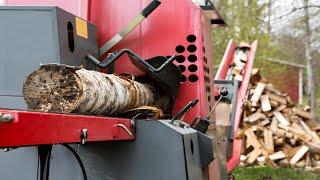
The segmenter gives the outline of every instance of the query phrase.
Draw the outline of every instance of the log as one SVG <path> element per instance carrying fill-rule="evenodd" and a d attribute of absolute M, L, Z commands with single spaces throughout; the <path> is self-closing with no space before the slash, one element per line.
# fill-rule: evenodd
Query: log
<path fill-rule="evenodd" d="M 264 137 L 264 143 L 266 151 L 270 154 L 274 153 L 274 147 L 273 134 L 271 130 L 264 129 L 263 133 Z"/>
<path fill-rule="evenodd" d="M 258 68 L 253 68 L 255 69 L 252 69 L 250 81 L 251 83 L 255 83 L 261 80 L 262 77 L 261 76 L 260 72 Z"/>
<path fill-rule="evenodd" d="M 248 164 L 251 164 L 255 162 L 262 152 L 262 149 L 254 149 L 251 153 L 247 161 Z"/>
<path fill-rule="evenodd" d="M 246 122 L 250 122 L 251 123 L 261 119 L 265 119 L 266 117 L 264 114 L 257 112 L 253 114 L 248 117 L 247 117 L 243 120 Z"/>
<path fill-rule="evenodd" d="M 294 165 L 308 152 L 309 148 L 306 146 L 302 146 L 296 153 L 292 158 L 290 161 L 290 164 Z"/>
<path fill-rule="evenodd" d="M 270 93 L 267 92 L 267 94 L 271 100 L 273 100 L 285 105 L 287 104 L 287 99 L 285 97 L 278 95 Z"/>
<path fill-rule="evenodd" d="M 241 82 L 243 81 L 243 76 L 241 75 L 235 75 L 234 80 L 237 80 Z"/>
<path fill-rule="evenodd" d="M 267 92 L 268 90 L 270 92 L 281 96 L 282 94 L 282 92 L 278 89 L 277 89 L 271 84 L 267 84 L 265 88 Z"/>
<path fill-rule="evenodd" d="M 56 64 L 47 64 L 42 66 L 27 77 L 23 87 L 23 95 L 29 109 L 35 111 L 61 113 L 75 113 L 93 115 L 118 115 L 123 113 L 128 110 L 142 106 L 153 106 L 165 111 L 166 111 L 169 104 L 169 98 L 157 92 L 155 88 L 148 84 L 143 84 L 128 78 L 110 74 L 106 74 L 95 71 L 90 71 L 85 69 Z"/>
<path fill-rule="evenodd" d="M 312 117 L 311 113 L 307 112 L 304 111 L 294 107 L 292 110 L 294 113 L 303 118 L 308 119 L 312 119 Z"/>
<path fill-rule="evenodd" d="M 251 101 L 254 102 L 258 102 L 260 98 L 260 97 L 262 94 L 265 87 L 265 84 L 260 82 L 257 84 L 257 86 L 252 97 L 251 96 Z"/>
<path fill-rule="evenodd" d="M 243 133 L 246 135 L 247 139 L 247 143 L 251 143 L 249 144 L 251 145 L 256 149 L 260 149 L 262 147 L 260 142 L 259 141 L 257 137 L 254 133 L 252 128 L 248 129 Z"/>
<path fill-rule="evenodd" d="M 270 160 L 276 161 L 277 160 L 286 158 L 286 155 L 282 152 L 284 151 L 279 151 L 269 156 Z"/>
<path fill-rule="evenodd" d="M 278 101 L 272 100 L 270 100 L 270 103 L 273 108 L 274 106 L 274 108 L 279 106 L 279 105 Z"/>
<path fill-rule="evenodd" d="M 262 111 L 265 112 L 271 111 L 272 107 L 271 109 L 271 106 L 268 95 L 262 95 L 260 98 L 261 101 Z"/>
<path fill-rule="evenodd" d="M 274 133 L 276 133 L 278 129 L 278 122 L 276 118 L 274 117 L 273 116 L 272 121 L 270 127 L 271 131 Z"/>
<path fill-rule="evenodd" d="M 289 126 L 290 124 L 288 120 L 279 112 L 274 112 L 273 111 L 274 115 L 279 122 L 280 123 L 285 126 Z"/>

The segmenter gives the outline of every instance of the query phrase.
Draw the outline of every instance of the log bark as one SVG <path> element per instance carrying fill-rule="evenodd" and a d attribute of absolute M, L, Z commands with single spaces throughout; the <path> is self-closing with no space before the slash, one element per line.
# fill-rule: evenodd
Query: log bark
<path fill-rule="evenodd" d="M 143 84 L 128 78 L 119 76 L 112 74 L 106 74 L 95 71 L 91 71 L 81 68 L 77 68 L 64 65 L 52 64 L 41 65 L 41 67 L 29 75 L 26 79 L 23 88 L 23 92 L 24 98 L 30 110 L 45 112 L 64 113 L 75 113 L 93 115 L 118 115 L 123 113 L 128 110 L 142 106 L 153 106 L 165 111 L 166 111 L 169 105 L 169 98 L 157 92 L 155 88 L 148 84 Z"/>

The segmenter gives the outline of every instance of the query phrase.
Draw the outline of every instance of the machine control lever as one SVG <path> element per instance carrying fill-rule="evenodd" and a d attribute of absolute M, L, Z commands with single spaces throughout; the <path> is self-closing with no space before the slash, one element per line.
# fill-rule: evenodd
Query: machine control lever
<path fill-rule="evenodd" d="M 142 10 L 141 14 L 146 18 L 161 4 L 161 1 L 157 0 L 153 0 L 149 5 Z"/>
<path fill-rule="evenodd" d="M 219 94 L 219 98 L 216 102 L 214 106 L 211 110 L 206 117 L 202 118 L 200 118 L 200 119 L 196 125 L 194 126 L 194 130 L 195 129 L 203 133 L 207 133 L 206 132 L 210 124 L 214 122 L 210 120 L 211 118 L 212 113 L 213 113 L 216 108 L 218 104 L 222 99 L 223 98 L 228 96 L 228 92 L 224 87 L 220 90 Z"/>
<path fill-rule="evenodd" d="M 173 124 L 175 120 L 177 120 L 181 119 L 184 114 L 185 114 L 199 102 L 199 101 L 200 100 L 196 99 L 192 101 L 191 101 L 180 110 L 172 119 L 170 123 Z"/>
<path fill-rule="evenodd" d="M 210 118 L 212 114 L 216 108 L 218 104 L 222 99 L 223 98 L 228 96 L 228 92 L 224 87 L 220 90 L 219 94 L 219 98 L 216 102 L 214 106 L 205 118 L 206 119 L 210 119 Z"/>

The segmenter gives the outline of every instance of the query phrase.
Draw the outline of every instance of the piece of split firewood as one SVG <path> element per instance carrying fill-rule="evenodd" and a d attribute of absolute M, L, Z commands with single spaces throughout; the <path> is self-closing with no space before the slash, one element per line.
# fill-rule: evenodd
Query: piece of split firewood
<path fill-rule="evenodd" d="M 304 145 L 304 146 L 301 147 L 291 159 L 290 162 L 291 165 L 294 165 L 307 153 L 309 149 L 308 147 Z"/>
<path fill-rule="evenodd" d="M 274 117 L 273 116 L 272 121 L 270 127 L 271 130 L 274 134 L 278 129 L 278 122 L 276 118 Z"/>
<path fill-rule="evenodd" d="M 273 100 L 279 102 L 281 104 L 282 104 L 286 105 L 287 103 L 287 99 L 285 97 L 270 93 L 267 93 L 267 94 L 271 100 Z"/>
<path fill-rule="evenodd" d="M 245 123 L 246 122 L 251 122 L 249 123 L 255 122 L 262 119 L 264 119 L 267 117 L 262 113 L 257 112 L 249 116 L 244 118 Z"/>
<path fill-rule="evenodd" d="M 262 149 L 258 148 L 260 149 L 255 149 L 251 152 L 250 156 L 247 161 L 248 164 L 251 164 L 255 162 L 257 158 L 261 155 L 262 151 Z"/>
<path fill-rule="evenodd" d="M 277 89 L 271 84 L 267 84 L 265 88 L 266 90 L 270 92 L 281 96 L 282 94 L 282 92 L 278 89 Z"/>
<path fill-rule="evenodd" d="M 269 99 L 269 96 L 267 95 L 262 95 L 260 98 L 261 101 L 262 111 L 265 112 L 271 111 L 272 107 L 271 109 L 271 106 Z"/>
<path fill-rule="evenodd" d="M 289 126 L 290 124 L 288 120 L 279 112 L 273 112 L 274 115 L 279 122 L 281 124 L 285 126 Z"/>
<path fill-rule="evenodd" d="M 252 145 L 254 148 L 259 149 L 262 147 L 260 142 L 259 141 L 257 137 L 252 129 L 253 128 L 248 128 L 250 129 L 247 129 L 244 133 L 247 139 L 247 142 L 251 144 L 249 145 Z"/>
<path fill-rule="evenodd" d="M 256 86 L 253 96 L 251 97 L 251 101 L 254 102 L 258 102 L 260 98 L 260 97 L 262 94 L 265 87 L 265 84 L 260 82 L 257 84 L 257 88 Z"/>
<path fill-rule="evenodd" d="M 273 134 L 271 130 L 264 129 L 263 133 L 264 137 L 264 143 L 266 151 L 270 154 L 274 153 L 274 147 Z"/>
<path fill-rule="evenodd" d="M 293 109 L 292 107 L 292 111 L 299 116 L 303 118 L 310 119 L 312 119 L 312 117 L 311 113 L 307 112 L 304 111 L 295 107 Z"/>
<path fill-rule="evenodd" d="M 243 162 L 245 162 L 246 161 L 248 157 L 244 155 L 241 155 L 240 157 L 240 161 Z"/>
<path fill-rule="evenodd" d="M 265 119 L 259 123 L 258 126 L 263 127 L 268 125 L 269 123 L 270 125 L 270 120 L 269 119 Z"/>

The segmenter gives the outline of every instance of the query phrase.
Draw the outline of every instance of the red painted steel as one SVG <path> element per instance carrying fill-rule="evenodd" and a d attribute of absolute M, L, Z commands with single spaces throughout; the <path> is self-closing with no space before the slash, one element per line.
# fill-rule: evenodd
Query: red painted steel
<path fill-rule="evenodd" d="M 254 61 L 255 55 L 257 48 L 258 42 L 256 39 L 251 46 L 251 47 L 250 51 L 248 55 L 248 59 L 245 68 L 245 72 L 243 76 L 243 81 L 242 81 L 237 94 L 236 112 L 235 119 L 234 128 L 234 132 L 235 138 L 234 136 L 233 150 L 233 154 L 232 156 L 229 160 L 227 165 L 228 171 L 229 172 L 230 172 L 236 167 L 237 167 L 240 162 L 240 154 L 242 146 L 242 140 L 236 138 L 240 122 L 242 117 L 244 104 L 246 100 L 246 95 L 248 88 Z"/>
<path fill-rule="evenodd" d="M 88 16 L 89 0 L 4 0 L 4 5 L 10 5 L 17 6 L 21 5 L 26 6 L 57 6 L 80 17 L 87 20 Z"/>
<path fill-rule="evenodd" d="M 38 145 L 47 144 L 72 143 L 80 143 L 80 135 L 82 129 L 87 129 L 88 133 L 87 142 L 104 141 L 127 140 L 133 140 L 135 136 L 131 136 L 124 128 L 118 126 L 123 125 L 131 132 L 133 132 L 131 125 L 131 121 L 128 119 L 108 117 L 85 116 L 79 115 L 54 114 L 48 113 L 30 112 L 11 110 L 2 110 L 1 108 L 0 113 L 12 114 L 14 117 L 14 121 L 10 123 L 0 122 L 0 147 L 17 147 Z"/>
<path fill-rule="evenodd" d="M 174 62 L 184 70 L 183 75 L 187 80 L 182 82 L 180 92 L 174 107 L 173 113 L 179 111 L 185 104 L 194 99 L 200 99 L 199 104 L 190 111 L 185 118 L 186 122 L 191 123 L 196 117 L 202 117 L 208 113 L 214 103 L 214 91 L 211 68 L 213 65 L 213 52 L 210 39 L 211 39 L 209 19 L 204 14 L 200 8 L 189 0 L 163 0 L 161 6 L 111 51 L 127 48 L 134 50 L 145 59 L 160 55 L 167 56 L 176 54 L 180 57 L 185 57 L 185 59 Z M 111 129 L 115 123 L 122 122 L 129 128 L 129 121 L 125 119 L 115 118 L 89 117 L 85 116 L 67 115 L 44 114 L 13 111 L 9 112 L 13 112 L 18 119 L 17 126 L 13 124 L 0 124 L 0 146 L 2 141 L 13 144 L 13 142 L 23 144 L 29 139 L 30 143 L 55 142 L 55 143 L 72 141 L 79 142 L 79 134 L 81 129 L 85 126 L 89 126 L 89 141 L 112 140 Z M 13 5 L 56 5 L 73 13 L 91 21 L 98 26 L 99 40 L 99 45 L 103 44 L 117 33 L 144 7 L 152 0 L 78 0 L 6 0 L 6 4 Z M 235 135 L 237 131 L 242 113 L 242 108 L 249 79 L 257 43 L 256 41 L 252 46 L 246 68 L 246 73 L 238 94 L 235 128 Z M 128 58 L 123 58 L 114 65 L 116 73 L 128 72 L 140 76 L 141 72 L 131 64 Z M 230 171 L 238 165 L 241 147 L 241 141 L 235 138 L 232 158 L 228 162 L 228 170 Z M 232 60 L 230 53 L 234 53 L 235 45 L 233 41 L 230 41 L 227 52 L 224 58 L 225 66 Z M 133 139 L 122 129 L 119 128 L 115 134 L 118 134 L 118 139 Z M 222 68 L 219 72 L 219 78 L 224 79 L 226 74 L 226 67 L 220 67 Z M 188 42 L 187 37 L 193 34 L 196 38 L 196 42 Z M 177 52 L 176 48 L 180 45 L 185 48 L 183 52 Z M 193 55 L 198 59 L 194 61 L 187 60 L 189 55 Z M 190 52 L 187 48 L 194 44 L 196 51 Z M 26 128 L 22 133 L 17 134 L 15 130 L 21 129 Z M 198 77 L 194 82 L 190 81 L 191 77 Z M 197 68 L 194 72 L 190 70 L 192 66 Z M 48 131 L 48 129 L 55 129 L 56 131 Z M 91 133 L 97 133 L 93 137 Z M 92 131 L 96 128 L 98 132 Z"/>
<path fill-rule="evenodd" d="M 233 61 L 234 54 L 236 47 L 236 43 L 231 39 L 228 44 L 227 48 L 224 55 L 219 67 L 215 76 L 215 80 L 222 80 L 226 78 L 229 68 Z"/>
<path fill-rule="evenodd" d="M 184 56 L 185 59 L 175 63 L 186 70 L 182 74 L 187 80 L 181 83 L 181 88 L 176 102 L 174 105 L 173 113 L 177 112 L 186 104 L 190 101 L 198 98 L 200 101 L 185 117 L 185 122 L 192 123 L 196 117 L 205 116 L 213 106 L 214 100 L 211 96 L 213 89 L 213 83 L 209 82 L 204 74 L 208 76 L 210 81 L 213 76 L 211 70 L 213 65 L 210 27 L 210 21 L 204 14 L 200 7 L 189 0 L 162 0 L 162 4 L 147 19 L 116 46 L 111 51 L 127 48 L 132 49 L 145 59 L 160 55 L 169 56 L 176 54 L 180 57 Z M 121 0 L 28 0 L 6 0 L 6 5 L 56 5 L 68 11 L 91 21 L 98 26 L 99 44 L 101 45 L 115 35 L 152 0 L 137 0 L 133 1 Z M 118 73 L 128 72 L 137 75 L 143 74 L 129 62 L 127 56 L 119 60 L 115 66 L 115 72 Z M 195 35 L 196 41 L 191 43 L 186 40 L 189 35 Z M 182 45 L 185 49 L 181 54 L 175 50 L 178 45 Z M 188 52 L 187 47 L 194 44 L 197 49 L 193 52 Z M 195 62 L 187 61 L 190 54 L 197 58 Z M 190 81 L 193 77 L 195 82 Z"/>
<path fill-rule="evenodd" d="M 233 61 L 234 53 L 236 49 L 237 46 L 234 40 L 230 39 L 224 55 L 217 71 L 214 79 L 217 80 L 222 80 L 226 79 L 229 68 Z M 215 88 L 214 91 L 214 95 L 215 97 L 219 96 L 220 91 L 218 90 L 220 89 Z"/>
<path fill-rule="evenodd" d="M 176 102 L 174 106 L 173 113 L 178 111 L 191 100 L 198 99 L 200 100 L 199 104 L 190 111 L 185 117 L 185 121 L 189 123 L 193 122 L 196 117 L 203 116 L 208 113 L 209 108 L 206 100 L 208 95 L 205 91 L 206 85 L 204 78 L 204 57 L 203 47 L 205 47 L 208 66 L 211 71 L 212 65 L 212 49 L 210 41 L 210 29 L 209 20 L 200 8 L 191 1 L 187 0 L 163 0 L 159 8 L 154 11 L 147 19 L 116 46 L 111 51 L 127 48 L 132 49 L 145 59 L 160 55 L 165 56 L 169 56 L 176 54 L 180 57 L 186 58 L 175 62 L 175 63 L 184 69 L 183 75 L 186 79 L 196 77 L 195 83 L 188 80 L 181 83 L 181 88 Z M 132 1 L 114 0 L 106 1 L 91 1 L 90 20 L 97 25 L 99 34 L 99 44 L 101 45 L 117 33 L 144 7 L 152 0 L 140 0 Z M 126 57 L 119 60 L 115 66 L 115 73 L 129 72 L 138 75 L 142 73 L 130 63 Z M 189 35 L 195 35 L 196 41 L 191 43 L 186 40 Z M 188 52 L 187 47 L 194 44 L 197 48 L 195 52 Z M 193 62 L 187 60 L 189 55 L 193 55 L 198 59 Z M 184 51 L 180 53 L 175 50 L 178 45 L 183 46 Z M 187 69 L 192 67 L 196 67 L 195 73 Z M 213 90 L 213 83 L 210 83 L 210 89 Z M 206 35 L 202 34 L 206 31 Z M 204 43 L 203 39 L 207 39 Z M 205 22 L 208 25 L 204 26 Z"/>

